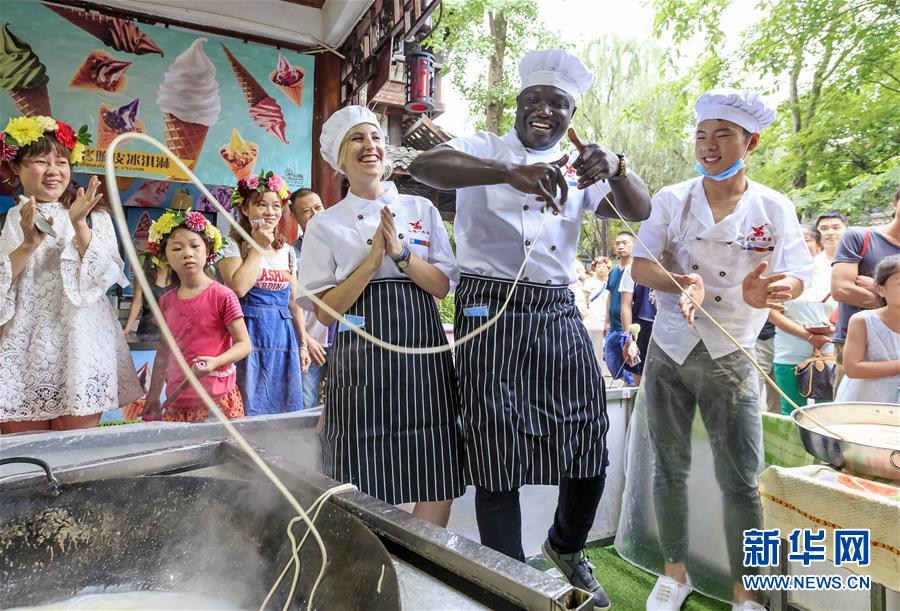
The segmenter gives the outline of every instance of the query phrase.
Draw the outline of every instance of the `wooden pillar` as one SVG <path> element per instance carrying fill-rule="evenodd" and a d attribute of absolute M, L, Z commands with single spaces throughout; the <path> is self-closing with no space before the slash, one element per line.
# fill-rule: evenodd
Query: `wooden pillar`
<path fill-rule="evenodd" d="M 340 106 L 341 59 L 330 52 L 323 52 L 316 55 L 315 61 L 314 106 L 312 137 L 311 188 L 318 193 L 326 208 L 342 200 L 341 182 L 339 176 L 321 156 L 319 141 L 323 124 Z"/>

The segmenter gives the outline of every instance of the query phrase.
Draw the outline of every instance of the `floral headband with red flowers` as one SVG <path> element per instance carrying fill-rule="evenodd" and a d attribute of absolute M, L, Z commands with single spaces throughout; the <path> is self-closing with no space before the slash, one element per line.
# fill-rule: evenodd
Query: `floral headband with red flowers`
<path fill-rule="evenodd" d="M 148 238 L 148 249 L 153 258 L 154 263 L 160 266 L 166 265 L 164 253 L 161 252 L 161 244 L 164 238 L 176 229 L 183 226 L 193 231 L 204 235 L 212 240 L 213 246 L 207 260 L 210 265 L 216 262 L 220 257 L 225 241 L 218 228 L 199 212 L 193 211 L 173 210 L 169 209 L 155 221 L 151 225 Z"/>
<path fill-rule="evenodd" d="M 275 192 L 282 201 L 288 199 L 290 194 L 282 177 L 276 173 L 263 171 L 257 176 L 252 176 L 245 180 L 240 180 L 232 193 L 230 202 L 234 206 L 240 206 L 243 202 L 252 192 L 256 191 L 262 193 L 269 191 Z"/>
<path fill-rule="evenodd" d="M 77 133 L 67 124 L 47 116 L 37 116 L 29 117 L 21 116 L 9 119 L 4 131 L 0 133 L 0 161 L 8 162 L 13 160 L 21 147 L 27 146 L 49 133 L 70 152 L 70 162 L 75 165 L 81 162 L 85 150 L 91 143 L 91 136 L 86 125 L 82 125 Z"/>

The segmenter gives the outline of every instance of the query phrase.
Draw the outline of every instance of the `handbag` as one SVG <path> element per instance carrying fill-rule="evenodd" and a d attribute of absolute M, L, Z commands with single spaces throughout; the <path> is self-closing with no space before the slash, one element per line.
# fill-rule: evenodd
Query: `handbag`
<path fill-rule="evenodd" d="M 832 399 L 834 395 L 834 387 L 836 372 L 835 355 L 823 355 L 817 347 L 811 356 L 800 362 L 795 368 L 799 393 L 804 397 L 814 399 Z"/>

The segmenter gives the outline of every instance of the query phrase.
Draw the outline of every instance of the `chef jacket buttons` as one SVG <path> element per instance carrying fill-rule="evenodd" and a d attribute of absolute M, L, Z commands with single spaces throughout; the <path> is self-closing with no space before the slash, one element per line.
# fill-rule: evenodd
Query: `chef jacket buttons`
<path fill-rule="evenodd" d="M 367 242 L 368 245 L 371 245 L 372 243 L 372 239 L 368 239 Z"/>
<path fill-rule="evenodd" d="M 527 204 L 523 206 L 523 210 L 527 211 L 529 210 L 529 206 Z"/>
<path fill-rule="evenodd" d="M 693 270 L 698 270 L 699 268 L 699 266 L 695 264 L 691 266 Z"/>
<path fill-rule="evenodd" d="M 547 280 L 546 283 L 546 285 L 549 285 L 547 286 L 551 285 L 551 281 L 549 280 Z"/>
<path fill-rule="evenodd" d="M 699 235 L 698 237 L 697 235 L 696 240 L 698 240 L 698 241 L 702 239 Z"/>
<path fill-rule="evenodd" d="M 364 218 L 362 214 L 359 214 L 357 217 L 358 220 L 362 220 Z"/>
<path fill-rule="evenodd" d="M 721 296 L 715 296 L 715 298 L 714 298 L 716 302 L 721 302 L 722 299 Z"/>
<path fill-rule="evenodd" d="M 557 249 L 558 248 L 554 245 L 552 245 L 550 249 L 552 251 L 556 251 Z"/>
<path fill-rule="evenodd" d="M 530 246 L 531 245 L 531 241 L 530 240 L 526 240 L 525 243 L 526 246 Z"/>
<path fill-rule="evenodd" d="M 722 277 L 726 276 L 726 272 L 724 271 L 720 271 L 719 273 L 720 277 Z"/>
<path fill-rule="evenodd" d="M 553 215 L 556 216 L 559 214 L 559 211 L 554 209 L 552 212 Z"/>
<path fill-rule="evenodd" d="M 403 239 L 404 238 L 404 234 L 399 234 L 399 239 Z"/>
<path fill-rule="evenodd" d="M 523 281 L 528 282 L 529 280 L 529 279 L 526 275 L 524 278 L 523 276 Z"/>

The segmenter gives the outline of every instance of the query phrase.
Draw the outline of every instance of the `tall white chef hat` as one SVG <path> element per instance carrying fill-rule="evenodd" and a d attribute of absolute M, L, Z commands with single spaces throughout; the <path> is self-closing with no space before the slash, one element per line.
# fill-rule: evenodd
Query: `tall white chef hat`
<path fill-rule="evenodd" d="M 775 121 L 776 113 L 761 95 L 753 91 L 744 89 L 740 90 L 728 88 L 711 90 L 700 95 L 695 105 L 697 123 L 707 119 L 719 119 L 733 122 L 752 133 L 760 132 Z"/>
<path fill-rule="evenodd" d="M 567 52 L 560 50 L 529 51 L 520 62 L 518 67 L 521 80 L 520 92 L 529 87 L 540 85 L 550 85 L 563 90 L 577 100 L 580 95 L 589 89 L 593 81 L 593 75 L 578 58 Z"/>
<path fill-rule="evenodd" d="M 332 114 L 323 125 L 320 140 L 320 151 L 323 158 L 338 172 L 342 172 L 338 166 L 341 143 L 348 132 L 354 127 L 360 124 L 367 123 L 377 127 L 383 138 L 383 134 L 377 116 L 367 108 L 355 105 L 345 107 Z"/>

